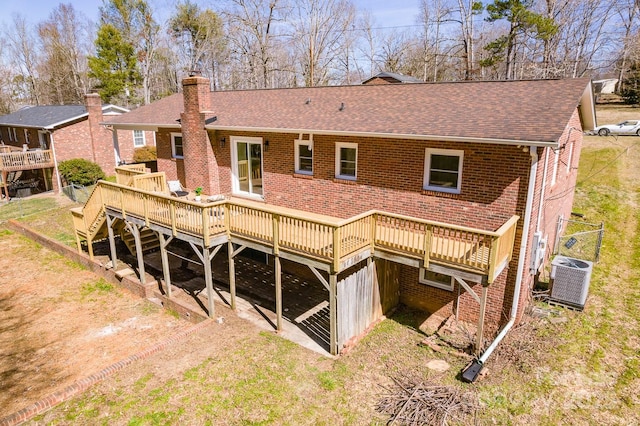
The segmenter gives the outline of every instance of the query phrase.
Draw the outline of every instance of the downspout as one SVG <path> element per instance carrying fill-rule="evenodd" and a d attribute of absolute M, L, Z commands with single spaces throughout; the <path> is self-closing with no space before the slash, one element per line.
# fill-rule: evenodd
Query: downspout
<path fill-rule="evenodd" d="M 58 192 L 59 194 L 62 190 L 60 174 L 58 168 L 58 164 L 57 160 L 53 133 L 49 129 L 50 141 L 51 147 L 54 164 L 54 168 L 56 176 L 56 179 L 58 187 Z"/>
<path fill-rule="evenodd" d="M 536 226 L 536 232 L 540 230 L 541 223 L 542 213 L 544 209 L 544 200 L 546 184 L 548 167 L 549 154 L 551 150 L 549 149 L 545 149 L 545 156 L 543 174 L 543 178 L 541 186 L 541 191 L 540 200 L 538 208 L 538 214 Z"/>
<path fill-rule="evenodd" d="M 517 315 L 520 293 L 525 267 L 525 259 L 528 248 L 528 244 L 529 228 L 531 220 L 538 162 L 537 147 L 530 147 L 531 163 L 528 188 L 523 225 L 523 235 L 521 241 L 513 300 L 509 319 L 494 340 L 480 357 L 463 370 L 462 375 L 463 380 L 473 382 L 478 377 L 483 365 L 502 340 L 513 326 L 515 322 Z"/>

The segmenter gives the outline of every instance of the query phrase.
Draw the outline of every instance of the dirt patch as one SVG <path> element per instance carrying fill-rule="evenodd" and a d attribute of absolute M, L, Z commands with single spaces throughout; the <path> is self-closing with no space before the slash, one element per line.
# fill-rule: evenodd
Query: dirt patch
<path fill-rule="evenodd" d="M 190 326 L 188 322 L 167 314 L 161 308 L 116 287 L 61 256 L 27 239 L 0 229 L 0 380 L 3 390 L 0 394 L 1 413 L 9 414 L 36 402 L 40 399 L 112 364 L 156 342 Z"/>

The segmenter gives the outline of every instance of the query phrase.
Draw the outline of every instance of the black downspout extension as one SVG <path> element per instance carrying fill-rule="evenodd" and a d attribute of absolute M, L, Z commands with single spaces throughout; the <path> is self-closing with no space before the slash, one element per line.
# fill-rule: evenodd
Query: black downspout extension
<path fill-rule="evenodd" d="M 481 372 L 483 368 L 483 364 L 480 360 L 476 358 L 462 371 L 462 380 L 467 383 L 473 383 L 477 379 Z"/>

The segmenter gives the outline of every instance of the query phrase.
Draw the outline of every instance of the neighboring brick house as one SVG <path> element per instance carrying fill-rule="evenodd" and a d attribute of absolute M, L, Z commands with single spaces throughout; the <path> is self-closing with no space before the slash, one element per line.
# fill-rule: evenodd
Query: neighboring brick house
<path fill-rule="evenodd" d="M 109 104 L 103 105 L 98 94 L 89 94 L 85 96 L 86 105 L 54 105 L 25 107 L 13 113 L 0 117 L 0 139 L 2 144 L 26 150 L 51 150 L 55 165 L 53 170 L 45 171 L 45 178 L 53 181 L 43 183 L 43 187 L 57 187 L 59 183 L 55 171 L 59 162 L 76 158 L 83 158 L 99 164 L 107 175 L 112 175 L 117 164 L 124 162 L 132 162 L 134 149 L 146 145 L 155 145 L 154 132 L 134 131 L 121 131 L 115 139 L 112 131 L 99 124 L 104 120 L 129 111 L 124 108 Z"/>
<path fill-rule="evenodd" d="M 486 277 L 473 276 L 453 267 L 430 264 L 428 270 L 385 253 L 374 253 L 372 258 L 398 263 L 399 302 L 446 318 L 453 313 L 463 321 L 484 323 L 474 295 L 486 291 L 484 322 L 490 330 L 519 321 L 541 264 L 531 265 L 533 233 L 539 232 L 550 246 L 555 240 L 558 216 L 570 216 L 584 130 L 594 129 L 595 115 L 592 86 L 589 79 L 397 84 L 210 92 L 207 78 L 191 77 L 183 81 L 183 92 L 106 121 L 109 126 L 118 129 L 138 128 L 156 131 L 159 170 L 191 189 L 203 185 L 207 194 L 222 194 L 254 200 L 272 205 L 343 218 L 348 218 L 375 209 L 456 226 L 495 231 L 517 215 L 518 219 L 512 256 L 491 285 L 486 286 Z M 549 246 L 543 259 L 547 260 L 553 248 Z"/>

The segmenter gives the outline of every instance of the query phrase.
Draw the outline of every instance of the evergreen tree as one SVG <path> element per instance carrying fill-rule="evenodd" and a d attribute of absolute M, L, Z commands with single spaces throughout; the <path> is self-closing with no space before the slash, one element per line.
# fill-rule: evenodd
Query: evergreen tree
<path fill-rule="evenodd" d="M 140 78 L 138 70 L 134 47 L 130 43 L 123 39 L 121 32 L 111 24 L 103 24 L 99 29 L 95 43 L 96 49 L 96 55 L 88 58 L 90 71 L 89 76 L 99 81 L 98 90 L 104 102 L 121 102 L 128 106 L 131 92 L 137 85 Z"/>
<path fill-rule="evenodd" d="M 519 41 L 517 37 L 528 35 L 540 40 L 547 40 L 557 32 L 557 24 L 550 18 L 532 11 L 533 0 L 494 0 L 493 3 L 487 5 L 486 10 L 488 14 L 486 21 L 491 22 L 506 19 L 509 23 L 509 32 L 488 43 L 484 48 L 491 53 L 489 57 L 480 62 L 482 66 L 495 66 L 501 62 L 505 62 L 505 78 L 509 79 L 514 77 L 513 69 L 516 55 L 516 47 Z"/>
<path fill-rule="evenodd" d="M 627 104 L 640 104 L 640 61 L 635 61 L 630 65 L 623 83 L 623 89 L 621 94 Z"/>

